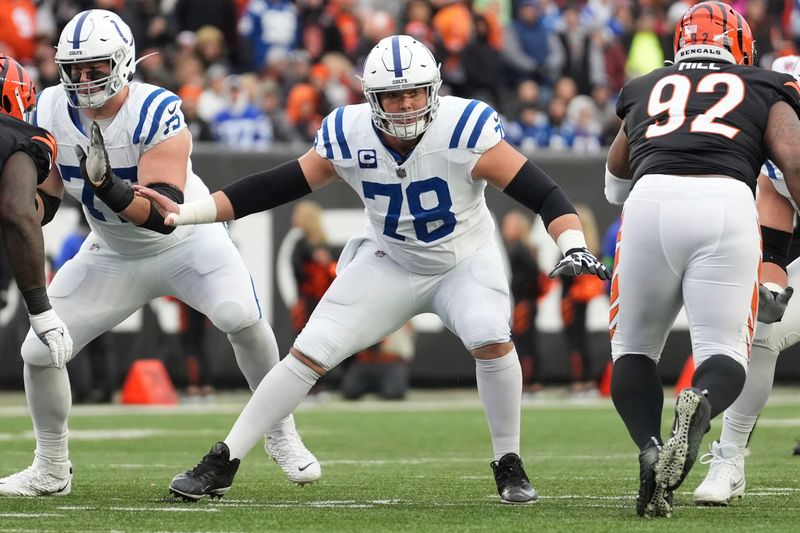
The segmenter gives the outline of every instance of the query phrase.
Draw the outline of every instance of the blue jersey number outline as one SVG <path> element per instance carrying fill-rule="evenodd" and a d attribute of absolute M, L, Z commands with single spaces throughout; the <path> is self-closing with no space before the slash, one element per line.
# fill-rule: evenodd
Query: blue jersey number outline
<path fill-rule="evenodd" d="M 444 179 L 435 176 L 424 180 L 412 182 L 406 187 L 405 192 L 417 239 L 425 243 L 429 243 L 442 238 L 453 232 L 457 221 L 454 213 L 450 210 L 453 204 L 447 183 Z M 405 237 L 397 233 L 398 226 L 404 195 L 401 184 L 387 184 L 363 181 L 362 183 L 365 198 L 374 199 L 378 196 L 385 196 L 389 198 L 389 203 L 385 220 L 383 234 L 396 240 L 405 241 Z M 422 206 L 421 195 L 427 192 L 435 192 L 439 204 L 432 208 L 426 208 Z M 437 221 L 442 221 L 441 225 L 432 230 L 428 230 L 428 225 Z"/>
<path fill-rule="evenodd" d="M 105 215 L 96 208 L 94 203 L 96 196 L 94 193 L 94 188 L 84 179 L 78 166 L 66 165 L 58 164 L 62 179 L 68 181 L 75 179 L 83 181 L 83 187 L 81 195 L 81 203 L 86 207 L 88 212 L 96 219 L 102 221 L 106 221 Z M 134 167 L 112 168 L 112 172 L 124 180 L 130 181 L 133 184 L 138 182 L 138 169 L 135 165 Z M 118 217 L 120 222 L 125 223 L 128 221 Z"/>

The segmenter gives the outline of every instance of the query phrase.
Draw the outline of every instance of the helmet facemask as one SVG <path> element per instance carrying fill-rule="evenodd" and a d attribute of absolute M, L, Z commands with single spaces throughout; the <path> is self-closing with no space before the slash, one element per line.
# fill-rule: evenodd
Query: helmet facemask
<path fill-rule="evenodd" d="M 118 49 L 112 55 L 92 58 L 83 58 L 74 61 L 64 60 L 57 60 L 61 81 L 69 96 L 69 104 L 74 107 L 81 108 L 99 108 L 131 81 L 132 76 L 124 80 L 120 72 L 124 69 L 122 63 L 126 58 L 125 50 Z M 81 74 L 75 67 L 92 63 L 99 63 L 107 62 L 109 74 L 105 74 L 103 70 L 96 68 L 90 71 L 90 81 L 80 81 Z"/>
<path fill-rule="evenodd" d="M 403 140 L 413 140 L 424 133 L 437 114 L 439 103 L 438 91 L 442 80 L 438 76 L 430 82 L 398 87 L 368 88 L 364 85 L 364 93 L 371 107 L 373 122 L 376 128 L 390 135 Z M 401 92 L 420 88 L 426 92 L 426 104 L 422 109 L 405 112 L 392 113 L 385 111 L 381 102 L 381 95 L 390 92 Z"/>

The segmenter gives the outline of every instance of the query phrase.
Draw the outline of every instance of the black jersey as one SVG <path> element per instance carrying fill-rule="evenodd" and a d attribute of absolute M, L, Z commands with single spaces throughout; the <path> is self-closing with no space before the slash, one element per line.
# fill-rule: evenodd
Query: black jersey
<path fill-rule="evenodd" d="M 12 154 L 20 150 L 31 156 L 37 168 L 37 185 L 42 183 L 48 175 L 52 164 L 56 156 L 56 143 L 54 137 L 46 130 L 4 114 L 0 113 L 0 170 Z"/>
<path fill-rule="evenodd" d="M 630 170 L 634 182 L 646 174 L 703 175 L 713 174 L 730 176 L 746 183 L 754 191 L 760 168 L 767 156 L 763 141 L 770 107 L 780 100 L 788 102 L 800 116 L 800 88 L 791 76 L 755 67 L 706 61 L 698 62 L 682 61 L 630 81 L 622 88 L 617 105 L 617 113 L 624 121 L 630 152 Z"/>

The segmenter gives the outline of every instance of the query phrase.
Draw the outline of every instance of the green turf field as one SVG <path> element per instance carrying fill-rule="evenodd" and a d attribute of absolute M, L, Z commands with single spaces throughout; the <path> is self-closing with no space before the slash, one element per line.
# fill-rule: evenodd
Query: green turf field
<path fill-rule="evenodd" d="M 71 419 L 71 452 L 75 474 L 71 496 L 55 498 L 0 498 L 0 531 L 366 531 L 707 531 L 798 530 L 800 526 L 800 458 L 790 455 L 800 431 L 800 399 L 794 390 L 784 390 L 774 397 L 761 419 L 750 447 L 747 496 L 727 508 L 694 508 L 690 494 L 707 470 L 698 464 L 678 493 L 673 518 L 646 520 L 635 516 L 634 503 L 638 473 L 635 451 L 609 400 L 572 403 L 558 399 L 558 393 L 547 393 L 548 399 L 524 403 L 522 455 L 540 500 L 528 506 L 500 505 L 489 466 L 491 454 L 487 425 L 474 391 L 421 392 L 402 403 L 328 401 L 303 404 L 296 419 L 306 442 L 323 464 L 323 481 L 305 488 L 288 484 L 277 466 L 266 458 L 260 445 L 244 460 L 230 493 L 222 500 L 183 503 L 168 497 L 167 486 L 172 476 L 197 462 L 215 441 L 224 438 L 245 398 L 241 395 L 220 398 L 216 403 L 173 408 L 75 407 Z M 0 475 L 7 475 L 31 463 L 33 443 L 31 425 L 19 394 L 0 398 Z M 715 421 L 710 434 L 719 435 L 719 421 Z M 665 427 L 671 420 L 671 408 L 665 411 Z"/>

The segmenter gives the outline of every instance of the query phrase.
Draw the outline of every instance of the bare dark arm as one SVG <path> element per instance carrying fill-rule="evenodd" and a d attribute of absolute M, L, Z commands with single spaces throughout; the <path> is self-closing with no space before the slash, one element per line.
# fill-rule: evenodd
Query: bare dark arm
<path fill-rule="evenodd" d="M 25 295 L 31 291 L 45 288 L 44 255 L 44 248 L 42 232 L 40 224 L 41 216 L 36 210 L 34 200 L 36 192 L 37 173 L 33 160 L 24 152 L 15 152 L 6 162 L 0 175 L 0 227 L 7 256 L 20 291 Z M 26 301 L 32 314 L 43 312 L 35 306 L 31 310 L 31 302 Z"/>
<path fill-rule="evenodd" d="M 629 145 L 623 122 L 619 129 L 618 133 L 609 149 L 607 157 L 607 165 L 609 170 L 616 176 L 623 179 L 630 179 L 629 156 Z"/>
<path fill-rule="evenodd" d="M 785 181 L 793 200 L 800 206 L 800 120 L 792 107 L 787 103 L 780 101 L 772 106 L 769 113 L 767 127 L 764 137 L 764 142 L 770 158 L 783 172 Z"/>
<path fill-rule="evenodd" d="M 33 160 L 24 152 L 17 152 L 12 155 L 5 164 L 0 177 L 0 227 L 3 233 L 3 240 L 10 263 L 20 290 L 24 291 L 45 286 L 44 263 L 44 247 L 39 215 L 35 207 L 36 181 L 36 171 Z"/>

